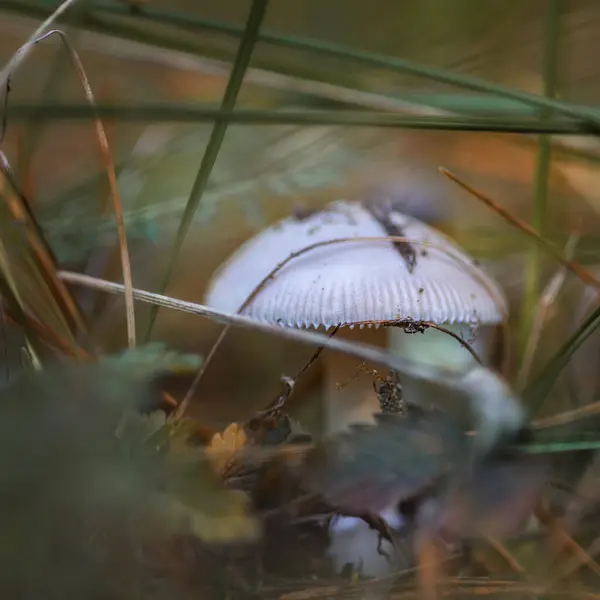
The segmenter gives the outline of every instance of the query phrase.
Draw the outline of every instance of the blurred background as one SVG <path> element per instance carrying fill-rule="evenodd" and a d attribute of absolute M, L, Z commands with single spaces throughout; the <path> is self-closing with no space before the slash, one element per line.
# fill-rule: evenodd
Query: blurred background
<path fill-rule="evenodd" d="M 439 224 L 498 278 L 510 297 L 512 321 L 518 322 L 532 246 L 527 238 L 438 172 L 439 165 L 447 168 L 522 219 L 543 227 L 543 236 L 563 248 L 572 233 L 581 236 L 574 255 L 583 264 L 600 263 L 600 179 L 597 166 L 600 145 L 595 137 L 554 136 L 543 211 L 534 211 L 539 150 L 538 136 L 479 132 L 415 130 L 371 127 L 231 124 L 177 263 L 167 294 L 200 303 L 214 270 L 244 241 L 298 206 L 317 207 L 339 198 L 357 199 L 384 194 L 398 195 L 433 211 Z M 595 0 L 369 0 L 282 0 L 270 3 L 261 32 L 300 37 L 397 58 L 537 94 L 552 93 L 556 98 L 592 107 L 600 101 L 600 4 Z M 40 42 L 10 82 L 3 149 L 63 267 L 122 281 L 107 185 L 91 118 L 69 118 L 69 108 L 45 116 L 45 107 L 85 105 L 84 94 L 57 37 Z M 219 106 L 239 41 L 230 28 L 243 30 L 250 6 L 247 0 L 204 2 L 150 0 L 146 2 L 80 2 L 60 25 L 80 56 L 99 104 L 142 108 L 160 103 L 185 113 L 181 107 Z M 487 116 L 498 123 L 509 115 L 536 114 L 536 110 L 512 101 L 361 63 L 261 41 L 256 45 L 237 105 L 244 108 L 292 108 L 383 109 L 424 116 L 452 114 Z M 125 212 L 135 287 L 157 291 L 165 272 L 181 217 L 210 136 L 212 123 L 189 120 L 115 116 L 105 120 Z M 193 411 L 203 420 L 220 426 L 263 407 L 277 391 L 279 376 L 296 372 L 312 350 L 256 333 L 232 330 L 198 388 Z M 0 0 L 0 60 L 5 64 L 58 2 Z M 207 354 L 221 328 L 201 318 L 161 309 L 153 336 L 184 350 Z M 87 310 L 94 311 L 98 342 L 106 349 L 122 348 L 126 340 L 123 302 L 118 299 L 77 291 Z M 583 293 L 581 284 L 569 277 L 566 290 L 535 361 L 546 359 L 572 328 L 573 302 Z M 559 265 L 544 256 L 540 284 L 545 285 Z M 173 394 L 182 395 L 190 381 L 173 380 Z M 18 349 L 11 349 L 14 369 L 19 363 Z M 556 82 L 549 91 L 549 72 Z M 548 28 L 556 27 L 549 43 Z M 139 329 L 144 330 L 141 306 Z"/>

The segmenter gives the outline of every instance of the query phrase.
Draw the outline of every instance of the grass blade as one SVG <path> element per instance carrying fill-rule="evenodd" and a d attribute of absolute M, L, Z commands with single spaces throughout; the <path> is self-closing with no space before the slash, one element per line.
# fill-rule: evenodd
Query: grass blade
<path fill-rule="evenodd" d="M 522 92 L 500 85 L 491 83 L 475 77 L 456 75 L 444 70 L 416 64 L 410 61 L 376 53 L 357 50 L 353 48 L 314 39 L 297 36 L 287 36 L 272 32 L 263 31 L 258 37 L 258 41 L 269 43 L 276 46 L 298 50 L 310 51 L 320 55 L 352 61 L 369 67 L 382 68 L 469 90 L 491 94 L 499 97 L 517 101 L 523 104 L 539 108 L 554 109 L 566 115 L 597 121 L 596 117 L 584 111 L 553 99 Z M 136 10 L 137 16 L 141 19 L 195 30 L 199 29 L 216 32 L 236 37 L 244 36 L 244 28 L 222 21 L 200 19 L 184 13 L 177 13 L 146 6 L 138 6 Z M 104 11 L 123 14 L 128 8 L 114 2 L 105 2 L 99 6 L 99 12 Z M 272 71 L 277 71 L 276 65 L 269 65 Z"/>
<path fill-rule="evenodd" d="M 199 205 L 225 135 L 228 125 L 228 121 L 225 117 L 216 121 L 188 200 L 176 237 L 175 242 L 165 276 L 160 287 L 161 293 L 165 291 L 170 281 L 174 267 L 195 213 Z M 224 95 L 221 106 L 224 111 L 233 111 L 243 83 L 244 75 L 249 65 L 258 34 L 268 6 L 268 0 L 254 0 L 247 21 L 244 34 L 239 45 L 238 52 Z M 157 307 L 153 307 L 149 317 L 149 321 L 145 341 L 149 340 L 158 311 Z"/>
<path fill-rule="evenodd" d="M 529 251 L 526 264 L 524 292 L 520 323 L 520 349 L 519 353 L 522 357 L 526 351 L 527 341 L 531 333 L 536 305 L 538 300 L 543 257 L 540 246 L 536 245 Z M 548 207 L 548 192 L 551 161 L 551 141 L 549 135 L 540 135 L 537 156 L 534 205 L 531 225 L 541 237 L 545 236 Z M 558 43 L 560 32 L 561 0 L 550 0 L 546 9 L 546 19 L 545 46 L 543 72 L 544 78 L 544 95 L 548 98 L 554 98 L 557 84 Z M 550 118 L 553 110 L 545 108 L 541 112 L 541 118 Z"/>
<path fill-rule="evenodd" d="M 600 281 L 587 269 L 566 257 L 562 251 L 539 235 L 537 231 L 528 224 L 515 216 L 509 211 L 487 196 L 461 180 L 455 175 L 443 167 L 439 167 L 440 172 L 479 200 L 518 229 L 524 233 L 538 245 L 545 250 L 570 271 L 577 275 L 582 281 L 595 287 L 596 289 L 600 289 Z"/>
<path fill-rule="evenodd" d="M 536 379 L 524 389 L 524 397 L 528 407 L 533 415 L 540 409 L 548 395 L 552 390 L 560 374 L 579 347 L 593 334 L 600 325 L 600 304 L 592 311 L 586 319 L 557 352 L 552 359 L 548 361 Z"/>
<path fill-rule="evenodd" d="M 71 8 L 79 1 L 77 0 L 64 0 L 34 32 L 26 43 L 14 54 L 10 60 L 0 72 L 0 87 L 4 87 L 10 77 L 22 63 L 26 58 L 40 38 L 44 35 L 54 22 L 58 20 Z"/>
<path fill-rule="evenodd" d="M 495 132 L 502 133 L 576 135 L 597 136 L 598 130 L 585 121 L 560 117 L 549 118 L 519 117 L 497 115 L 493 118 L 482 116 L 416 116 L 390 111 L 288 110 L 256 109 L 240 109 L 233 112 L 224 108 L 205 107 L 200 104 L 168 103 L 145 103 L 141 105 L 125 105 L 121 104 L 97 105 L 93 112 L 88 105 L 63 103 L 59 104 L 31 105 L 23 104 L 7 107 L 7 117 L 13 121 L 27 120 L 42 116 L 47 119 L 60 120 L 80 120 L 89 118 L 94 112 L 102 118 L 136 122 L 154 122 L 193 123 L 212 122 L 227 119 L 229 123 L 259 125 L 343 125 L 361 127 L 377 127 L 445 131 Z M 594 109 L 595 113 L 600 117 L 600 112 Z"/>

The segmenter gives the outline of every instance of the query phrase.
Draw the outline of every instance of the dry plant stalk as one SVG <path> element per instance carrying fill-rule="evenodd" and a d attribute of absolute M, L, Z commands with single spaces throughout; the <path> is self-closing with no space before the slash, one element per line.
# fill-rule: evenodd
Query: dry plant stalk
<path fill-rule="evenodd" d="M 588 283 L 600 291 L 600 281 L 587 269 L 575 262 L 571 260 L 552 244 L 548 242 L 526 222 L 518 218 L 492 199 L 465 182 L 445 168 L 439 167 L 440 172 L 479 200 L 515 227 L 526 234 L 546 250 L 559 262 L 565 267 L 579 277 L 583 282 Z"/>
<path fill-rule="evenodd" d="M 545 507 L 539 506 L 535 511 L 536 517 L 548 528 L 549 536 L 551 558 L 557 557 L 564 553 L 567 549 L 571 551 L 577 562 L 566 564 L 567 568 L 559 569 L 557 574 L 552 578 L 550 582 L 541 593 L 543 594 L 549 591 L 558 581 L 572 572 L 579 566 L 584 565 L 591 569 L 597 576 L 600 576 L 600 567 L 593 559 L 569 534 L 562 525 L 560 521 L 549 512 Z"/>
<path fill-rule="evenodd" d="M 359 242 L 396 242 L 414 244 L 438 249 L 454 261 L 462 268 L 481 283 L 492 296 L 494 296 L 494 290 L 488 287 L 483 279 L 471 267 L 465 260 L 445 248 L 435 243 L 422 240 L 415 240 L 402 236 L 383 236 L 379 237 L 368 237 L 342 238 L 315 243 L 307 246 L 296 252 L 292 253 L 272 269 L 254 289 L 237 311 L 239 314 L 248 307 L 264 287 L 290 262 L 306 253 L 321 247 L 342 243 Z M 181 418 L 196 390 L 199 382 L 228 332 L 231 326 L 225 326 L 216 340 L 194 379 L 178 410 L 175 418 Z M 455 339 L 468 350 L 477 362 L 481 364 L 481 360 L 468 343 L 457 335 L 444 328 L 428 322 L 424 325 L 433 327 L 449 335 Z M 508 330 L 506 322 L 508 316 L 504 311 L 503 328 L 506 341 L 508 339 Z M 392 325 L 396 322 L 369 321 L 362 324 L 376 324 Z M 497 297 L 497 305 L 500 309 L 503 303 Z M 508 364 L 508 354 L 506 354 L 503 363 Z M 508 342 L 503 346 L 508 353 Z"/>
<path fill-rule="evenodd" d="M 68 10 L 76 4 L 79 0 L 65 0 L 35 31 L 24 45 L 14 54 L 9 62 L 0 72 L 0 87 L 4 86 L 14 72 L 26 58 L 31 51 L 33 47 L 46 32 L 48 28 Z"/>
<path fill-rule="evenodd" d="M 138 289 L 133 287 L 134 298 L 140 301 L 208 318 L 214 321 L 267 333 L 309 345 L 320 346 L 351 355 L 368 362 L 377 363 L 402 373 L 410 373 L 411 377 L 453 385 L 460 385 L 463 375 L 456 372 L 434 367 L 427 364 L 400 357 L 367 344 L 355 342 L 351 343 L 316 332 L 291 328 L 287 328 L 256 321 L 239 314 L 226 312 L 202 305 Z M 60 271 L 59 276 L 68 282 L 113 294 L 124 294 L 124 285 L 82 274 L 66 271 Z"/>
<path fill-rule="evenodd" d="M 535 315 L 530 336 L 526 346 L 522 361 L 522 365 L 517 378 L 517 384 L 519 388 L 524 388 L 529 375 L 533 361 L 535 350 L 539 341 L 546 316 L 549 310 L 556 300 L 566 278 L 566 267 L 562 266 L 557 271 L 544 290 L 541 296 L 538 308 Z M 565 256 L 570 260 L 577 244 L 579 240 L 578 236 L 570 236 L 565 248 Z"/>
<path fill-rule="evenodd" d="M 71 319 L 72 324 L 82 333 L 87 333 L 87 328 L 78 306 L 71 293 L 57 274 L 57 266 L 53 257 L 43 238 L 39 233 L 41 229 L 32 216 L 24 200 L 15 191 L 8 177 L 8 163 L 0 150 L 0 159 L 3 163 L 0 172 L 0 193 L 13 217 L 15 222 L 23 226 L 28 241 L 41 267 L 41 272 L 62 311 Z"/>
<path fill-rule="evenodd" d="M 65 33 L 58 28 L 41 34 L 37 32 L 27 43 L 18 50 L 13 59 L 0 75 L 0 85 L 8 83 L 14 71 L 23 61 L 35 45 L 53 35 L 57 35 L 68 53 L 75 72 L 83 89 L 86 99 L 94 114 L 94 126 L 107 176 L 117 224 L 117 230 L 125 290 L 125 299 L 128 341 L 129 348 L 135 347 L 136 343 L 135 311 L 132 290 L 133 286 L 131 268 L 122 208 L 114 164 L 104 126 L 96 110 L 96 101 L 80 57 L 69 41 Z M 71 0 L 71 2 L 65 2 L 62 6 L 66 8 L 55 13 L 55 18 L 77 0 Z M 46 29 L 48 25 L 44 25 L 42 29 Z"/>

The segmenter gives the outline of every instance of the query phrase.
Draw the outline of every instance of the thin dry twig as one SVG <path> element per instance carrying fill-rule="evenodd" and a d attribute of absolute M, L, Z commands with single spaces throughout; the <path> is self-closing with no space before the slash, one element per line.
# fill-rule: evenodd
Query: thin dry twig
<path fill-rule="evenodd" d="M 395 320 L 373 320 L 355 323 L 359 326 L 364 325 L 370 326 L 397 327 L 403 328 L 406 330 L 412 327 L 418 331 L 430 328 L 435 329 L 453 338 L 464 348 L 468 351 L 476 362 L 483 365 L 483 361 L 469 343 L 456 333 L 442 326 L 436 324 L 430 321 L 418 321 L 397 319 Z M 407 331 L 407 333 L 414 333 L 414 331 Z"/>
<path fill-rule="evenodd" d="M 133 296 L 142 301 L 192 314 L 201 315 L 218 322 L 263 332 L 314 346 L 321 346 L 350 355 L 371 363 L 379 364 L 417 381 L 435 382 L 459 392 L 478 422 L 477 452 L 482 451 L 507 431 L 513 432 L 524 425 L 525 414 L 518 400 L 505 381 L 492 371 L 474 363 L 460 371 L 405 358 L 363 343 L 350 343 L 335 337 L 331 337 L 315 332 L 269 324 L 237 314 L 229 313 L 205 306 L 133 288 Z M 123 285 L 76 273 L 63 271 L 59 274 L 65 281 L 116 294 L 122 294 L 125 290 Z"/>
<path fill-rule="evenodd" d="M 303 366 L 299 369 L 294 377 L 289 377 L 285 376 L 281 378 L 281 382 L 285 385 L 284 393 L 278 393 L 274 401 L 271 401 L 267 407 L 258 413 L 259 415 L 271 412 L 282 408 L 293 392 L 296 384 L 302 375 L 310 369 L 313 364 L 317 361 L 325 347 L 323 346 L 319 346 Z M 340 326 L 336 326 L 328 333 L 328 337 L 333 337 L 339 330 Z"/>
<path fill-rule="evenodd" d="M 380 242 L 400 242 L 417 244 L 438 249 L 455 261 L 471 275 L 481 283 L 491 295 L 495 295 L 493 289 L 486 285 L 485 280 L 461 257 L 451 252 L 446 248 L 438 244 L 422 240 L 414 240 L 401 236 L 384 236 L 380 237 L 368 237 L 342 238 L 314 243 L 288 255 L 285 259 L 277 264 L 257 285 L 236 312 L 240 315 L 254 300 L 264 288 L 288 263 L 306 253 L 320 247 L 332 245 L 338 243 L 344 243 L 361 241 Z M 199 382 L 206 371 L 210 362 L 224 340 L 229 330 L 227 325 L 220 333 L 194 379 L 183 400 L 174 418 L 181 418 L 198 386 Z M 426 324 L 452 336 L 471 353 L 477 362 L 482 362 L 470 345 L 457 335 L 442 327 L 427 323 Z M 505 335 L 508 335 L 506 322 L 508 316 L 503 307 L 502 299 L 496 298 L 497 306 L 503 314 L 503 319 Z M 370 321 L 362 323 L 367 325 L 379 323 L 385 325 L 391 325 L 398 324 L 398 321 L 383 322 Z"/>
<path fill-rule="evenodd" d="M 588 405 L 567 411 L 554 415 L 534 420 L 531 424 L 532 427 L 536 429 L 542 429 L 567 424 L 579 420 L 583 418 L 600 414 L 600 402 L 595 402 Z"/>
<path fill-rule="evenodd" d="M 581 555 L 576 555 L 566 560 L 561 566 L 558 575 L 557 573 L 545 591 L 549 591 L 552 586 L 553 586 L 561 580 L 571 575 L 581 568 L 585 563 Z M 585 551 L 584 557 L 594 559 L 600 552 L 600 539 L 596 539 Z"/>
<path fill-rule="evenodd" d="M 115 213 L 119 243 L 119 247 L 125 292 L 126 319 L 127 323 L 128 344 L 130 348 L 136 346 L 136 333 L 134 301 L 132 292 L 133 286 L 130 260 L 126 232 L 114 163 L 105 130 L 101 118 L 96 114 L 94 118 L 94 123 L 102 157 L 104 161 Z M 64 33 L 57 30 L 70 54 L 73 64 L 81 83 L 90 106 L 94 109 L 96 104 L 94 96 L 82 63 L 76 51 L 70 44 Z"/>
<path fill-rule="evenodd" d="M 546 316 L 549 310 L 556 300 L 566 278 L 567 270 L 564 265 L 559 268 L 542 293 L 532 326 L 530 336 L 527 342 L 522 361 L 522 365 L 517 378 L 517 385 L 520 390 L 524 387 L 530 372 L 536 348 L 540 338 Z M 579 236 L 571 235 L 565 247 L 565 255 L 567 259 L 571 260 L 577 244 L 579 240 Z"/>
<path fill-rule="evenodd" d="M 200 381 L 204 375 L 209 365 L 222 343 L 230 328 L 230 325 L 226 325 L 221 331 L 217 339 L 204 359 L 183 399 L 179 404 L 177 409 L 173 414 L 171 418 L 172 421 L 178 421 L 182 419 L 196 391 Z"/>
<path fill-rule="evenodd" d="M 509 551 L 507 547 L 495 538 L 487 535 L 485 535 L 485 539 L 489 544 L 506 562 L 509 566 L 515 573 L 522 574 L 526 571 L 514 555 Z"/>
<path fill-rule="evenodd" d="M 94 124 L 107 176 L 116 219 L 123 276 L 125 287 L 125 299 L 128 341 L 129 347 L 134 347 L 136 343 L 135 312 L 132 291 L 133 286 L 131 268 L 122 208 L 114 164 L 104 126 L 96 110 L 96 101 L 80 57 L 63 31 L 55 29 L 31 38 L 17 53 L 21 58 L 17 65 L 22 61 L 34 45 L 53 35 L 58 35 L 69 55 L 74 69 L 84 91 L 85 96 L 94 114 Z M 9 71 L 4 79 L 0 76 L 0 85 L 10 80 L 13 71 Z"/>
<path fill-rule="evenodd" d="M 199 304 L 133 288 L 134 298 L 140 301 L 208 318 L 222 323 L 260 331 L 306 344 L 320 346 L 351 355 L 368 362 L 376 363 L 405 374 L 409 374 L 414 378 L 445 383 L 451 386 L 457 384 L 465 377 L 465 373 L 461 373 L 404 358 L 363 343 L 349 342 L 312 331 L 283 327 L 257 321 L 239 314 L 229 313 Z M 68 271 L 59 271 L 60 277 L 67 282 L 114 294 L 124 294 L 124 285 L 101 279 Z"/>
<path fill-rule="evenodd" d="M 550 513 L 547 509 L 540 506 L 536 509 L 535 513 L 540 522 L 546 526 L 550 532 L 553 549 L 558 554 L 565 549 L 570 549 L 574 556 L 579 561 L 579 565 L 585 565 L 593 571 L 598 576 L 600 576 L 600 567 L 594 560 L 568 533 L 561 524 L 559 520 Z M 568 575 L 571 571 L 572 565 L 568 565 L 571 569 L 564 571 L 562 569 L 555 575 L 542 593 L 543 594 L 556 584 L 559 580 Z"/>
<path fill-rule="evenodd" d="M 518 229 L 526 234 L 545 249 L 559 262 L 569 270 L 575 274 L 583 281 L 593 286 L 597 289 L 600 289 L 600 281 L 587 269 L 567 258 L 560 250 L 540 236 L 538 232 L 534 229 L 526 222 L 518 218 L 509 211 L 490 198 L 462 180 L 445 168 L 439 167 L 440 172 L 475 197 Z"/>
<path fill-rule="evenodd" d="M 505 318 L 509 318 L 504 306 L 504 302 L 476 271 L 473 266 L 466 261 L 460 256 L 448 250 L 448 248 L 430 241 L 410 239 L 404 236 L 367 236 L 363 237 L 340 238 L 318 242 L 306 246 L 300 250 L 293 252 L 285 259 L 276 265 L 272 271 L 258 284 L 243 305 L 248 306 L 262 290 L 267 284 L 271 280 L 291 261 L 310 251 L 322 247 L 341 243 L 358 242 L 401 242 L 434 248 L 440 251 L 453 260 L 470 275 L 474 277 L 481 285 L 483 285 L 491 296 L 495 297 L 496 305 Z"/>

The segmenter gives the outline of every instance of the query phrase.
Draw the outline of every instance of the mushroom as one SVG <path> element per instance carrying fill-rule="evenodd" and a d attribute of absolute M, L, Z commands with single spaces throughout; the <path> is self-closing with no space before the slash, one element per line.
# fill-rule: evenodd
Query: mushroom
<path fill-rule="evenodd" d="M 446 236 L 419 220 L 394 209 L 392 204 L 337 201 L 316 212 L 300 212 L 268 228 L 243 245 L 215 274 L 206 297 L 207 304 L 226 311 L 237 312 L 264 279 L 288 258 L 294 256 L 258 292 L 242 313 L 255 320 L 287 327 L 325 329 L 339 327 L 336 336 L 389 346 L 396 352 L 414 359 L 442 362 L 445 368 L 465 369 L 475 359 L 455 338 L 431 328 L 411 335 L 399 327 L 381 327 L 402 321 L 408 328 L 423 321 L 442 326 L 460 337 L 467 336 L 475 325 L 480 326 L 480 334 L 473 346 L 485 358 L 490 326 L 495 326 L 505 318 L 507 310 L 505 299 L 497 284 Z M 352 423 L 371 422 L 380 408 L 371 377 L 357 375 L 357 359 L 324 352 L 324 390 L 325 433 L 330 434 L 342 430 Z M 375 576 L 388 572 L 392 567 L 385 557 L 377 554 L 377 535 L 362 521 L 347 517 L 335 520 L 331 526 L 332 546 L 329 551 L 339 568 L 349 561 L 360 560 L 367 575 Z M 413 381 L 406 384 L 402 379 L 404 398 L 418 401 Z M 406 237 L 409 241 L 368 240 L 333 242 L 348 238 L 383 238 L 387 236 Z M 390 526 L 401 526 L 402 520 L 399 515 L 381 513 Z M 468 385 L 482 387 L 481 372 L 475 371 Z M 501 400 L 506 390 L 499 383 L 491 392 Z M 386 541 L 383 546 L 387 553 L 394 553 Z M 323 244 L 303 252 L 306 247 Z"/>
<path fill-rule="evenodd" d="M 403 321 L 410 331 L 411 323 L 429 322 L 466 338 L 474 327 L 480 327 L 479 337 L 472 346 L 484 358 L 491 328 L 505 319 L 507 311 L 505 299 L 497 284 L 445 235 L 420 221 L 383 204 L 337 201 L 317 212 L 298 213 L 268 228 L 244 244 L 215 274 L 206 297 L 206 304 L 236 313 L 264 278 L 289 257 L 312 245 L 326 243 L 297 255 L 281 268 L 242 312 L 253 319 L 287 327 L 325 329 L 340 328 L 336 335 L 373 343 L 383 332 L 379 326 Z M 379 406 L 371 378 L 357 375 L 357 360 L 337 354 L 323 354 L 325 377 L 324 389 L 325 433 L 332 433 L 357 422 L 369 422 Z M 454 337 L 432 328 L 410 335 L 399 327 L 385 327 L 388 337 L 381 345 L 388 345 L 397 353 L 435 363 L 442 362 L 445 368 L 465 369 L 474 358 Z M 393 236 L 406 237 L 411 242 L 365 241 L 331 243 L 336 239 Z M 410 389 L 405 389 L 405 398 L 409 397 Z"/>

